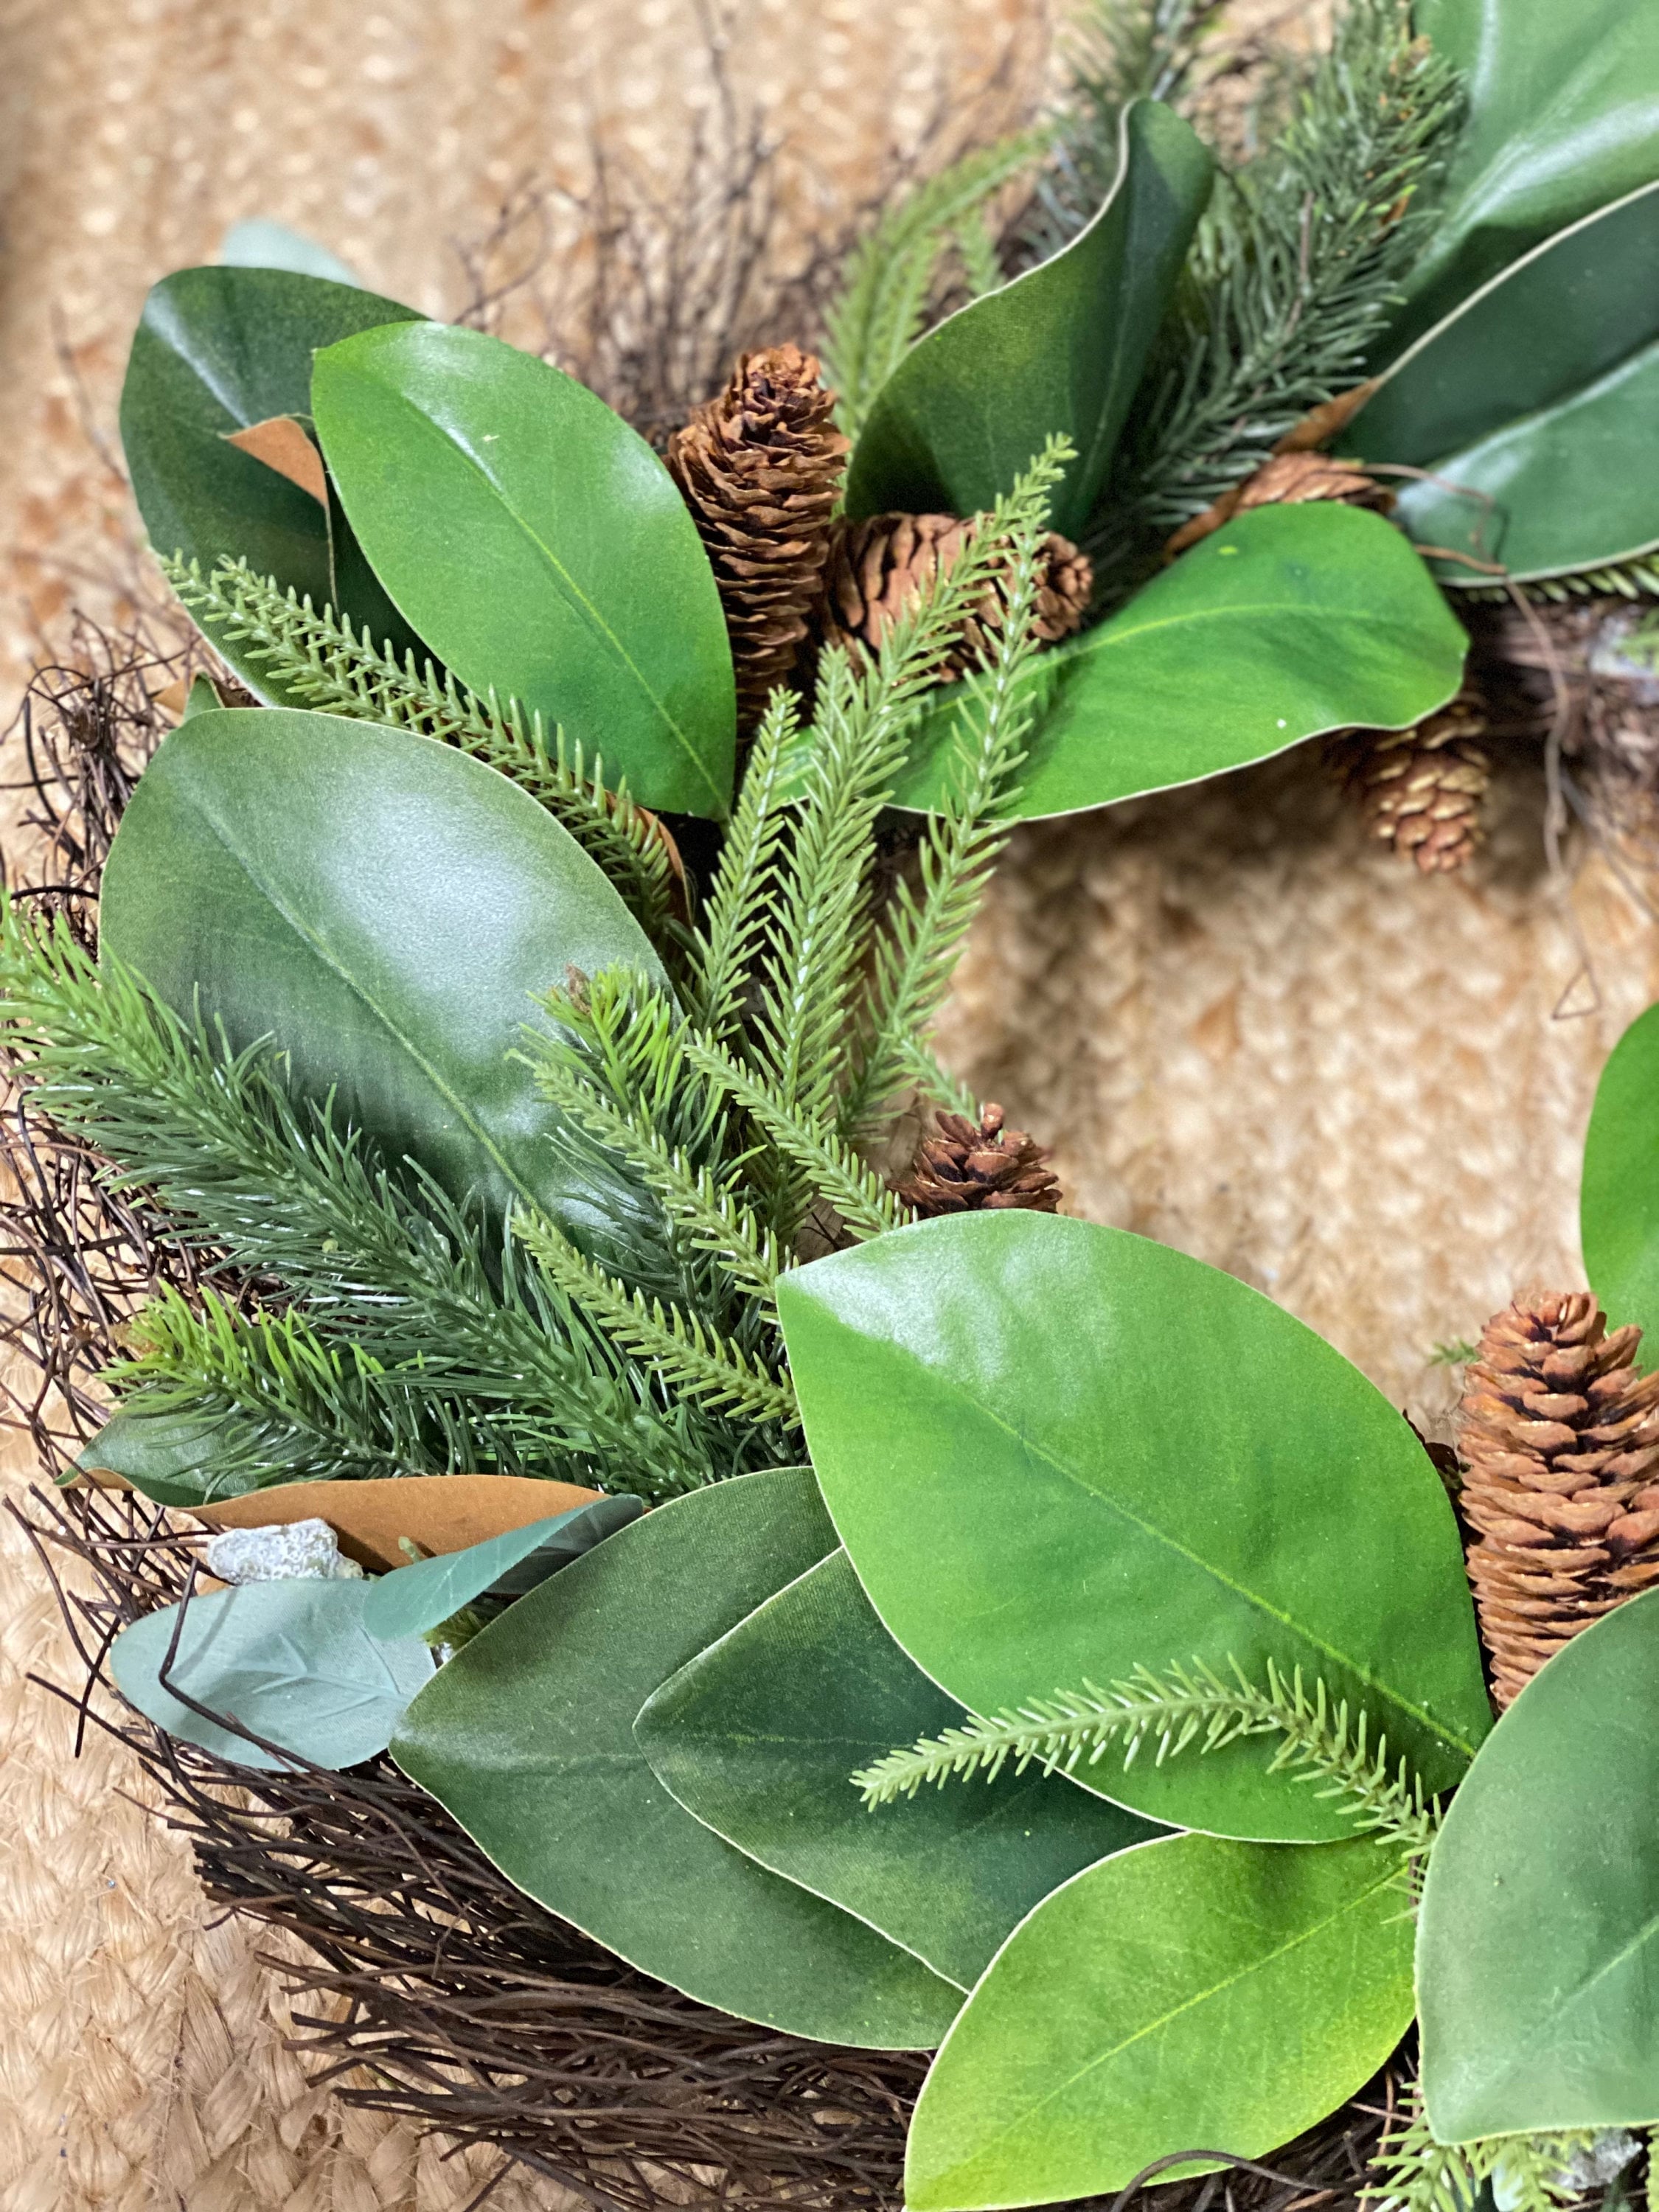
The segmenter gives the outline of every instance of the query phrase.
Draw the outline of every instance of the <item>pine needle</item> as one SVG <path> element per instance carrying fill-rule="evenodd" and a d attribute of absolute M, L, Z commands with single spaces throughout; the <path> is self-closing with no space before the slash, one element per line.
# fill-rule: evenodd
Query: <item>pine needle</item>
<path fill-rule="evenodd" d="M 1496 2183 L 1508 2212 L 1562 2212 L 1586 2193 L 1572 2171 L 1575 2160 L 1593 2149 L 1594 2131 L 1577 2130 L 1492 2136 L 1452 2145 L 1437 2142 L 1428 2126 L 1419 2087 L 1413 2085 L 1376 2155 L 1372 2175 L 1361 2192 L 1362 2200 L 1381 2212 L 1472 2212 L 1484 2185 Z"/>

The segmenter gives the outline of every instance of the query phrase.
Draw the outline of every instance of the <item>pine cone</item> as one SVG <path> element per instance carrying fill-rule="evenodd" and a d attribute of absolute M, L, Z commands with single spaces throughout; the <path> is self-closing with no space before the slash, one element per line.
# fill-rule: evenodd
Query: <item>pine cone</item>
<path fill-rule="evenodd" d="M 1232 488 L 1203 514 L 1190 520 L 1171 536 L 1164 548 L 1165 559 L 1171 559 L 1223 526 L 1239 512 L 1269 504 L 1335 501 L 1390 514 L 1396 496 L 1360 465 L 1316 452 L 1292 451 L 1273 455 L 1247 480 Z"/>
<path fill-rule="evenodd" d="M 1463 1386 L 1460 1443 L 1466 1470 L 1462 1510 L 1480 1539 L 1468 1550 L 1468 1563 L 1499 1705 L 1506 1706 L 1542 1664 L 1583 1628 L 1659 1579 L 1659 1373 L 1638 1377 L 1632 1361 L 1642 1332 L 1632 1325 L 1607 1334 L 1605 1318 L 1588 1293 L 1521 1298 L 1489 1322 Z"/>
<path fill-rule="evenodd" d="M 1485 836 L 1480 816 L 1492 775 L 1492 756 L 1476 741 L 1486 729 L 1486 710 L 1474 693 L 1466 690 L 1419 724 L 1401 732 L 1358 731 L 1342 733 L 1327 743 L 1326 762 L 1341 786 L 1358 801 L 1376 837 L 1384 840 L 1425 873 L 1455 870 L 1465 863 Z"/>
<path fill-rule="evenodd" d="M 979 517 L 963 520 L 943 514 L 885 514 L 838 528 L 834 538 L 819 624 L 822 642 L 856 648 L 878 647 L 889 625 L 926 585 L 951 567 L 977 527 Z M 1048 564 L 1038 593 L 1034 630 L 1042 641 L 1053 642 L 1078 630 L 1087 611 L 1093 581 L 1091 563 L 1068 539 L 1053 532 L 1047 540 Z M 944 675 L 951 679 L 988 663 L 994 647 L 990 633 L 1000 629 L 1006 612 L 1006 587 L 994 584 L 963 628 L 961 647 L 944 663 Z"/>
<path fill-rule="evenodd" d="M 939 1113 L 933 1133 L 925 1139 L 907 1180 L 897 1188 L 898 1198 L 924 1218 L 975 1210 L 1016 1207 L 1054 1213 L 1060 1196 L 1059 1179 L 1045 1166 L 1049 1153 L 1023 1132 L 1005 1128 L 1002 1107 L 988 1103 L 977 1126 L 960 1115 Z"/>
<path fill-rule="evenodd" d="M 736 670 L 739 724 L 747 728 L 758 720 L 772 689 L 791 673 L 818 599 L 848 441 L 833 425 L 834 395 L 822 389 L 817 359 L 789 343 L 742 356 L 724 392 L 702 407 L 670 440 L 665 458 L 710 556 L 726 618 Z"/>

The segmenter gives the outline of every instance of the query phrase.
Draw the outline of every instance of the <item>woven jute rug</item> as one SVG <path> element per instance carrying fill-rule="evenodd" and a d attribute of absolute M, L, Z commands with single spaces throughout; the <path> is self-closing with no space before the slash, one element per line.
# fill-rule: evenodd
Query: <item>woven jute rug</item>
<path fill-rule="evenodd" d="M 1580 1283 L 1575 1224 L 1578 1151 L 1598 1066 L 1626 1021 L 1659 992 L 1659 932 L 1600 858 L 1578 855 L 1567 885 L 1545 870 L 1537 761 L 1515 758 L 1499 774 L 1492 845 L 1464 878 L 1425 881 L 1366 843 L 1309 750 L 1216 784 L 1021 834 L 963 964 L 945 1043 L 975 1088 L 1057 1147 L 1070 1210 L 1150 1233 L 1253 1281 L 1324 1333 L 1431 1430 L 1443 1425 L 1453 1385 L 1434 1348 L 1467 1336 L 1522 1282 Z M 210 256 L 227 222 L 258 212 L 310 228 L 392 295 L 445 313 L 465 294 L 449 240 L 478 235 L 495 199 L 577 159 L 592 129 L 664 173 L 710 94 L 693 0 L 383 0 L 368 13 L 338 0 L 9 0 L 0 29 L 0 218 L 6 242 L 0 417 L 0 678 L 9 698 L 74 602 L 109 616 L 146 586 L 110 438 L 125 343 L 147 285 L 170 267 Z M 206 1907 L 180 1846 L 132 1796 L 135 1777 L 92 1735 L 76 1760 L 74 1715 L 25 1682 L 29 1671 L 69 1673 L 41 1573 L 14 1528 L 0 1528 L 0 2211 L 432 2212 L 464 2204 L 490 2172 L 373 2114 L 343 2112 L 284 2047 L 287 2015 L 258 1936 Z M 996 72 L 1014 104 L 1042 62 L 1045 26 L 1016 0 L 751 0 L 730 29 L 732 76 L 817 162 L 794 173 L 799 223 L 873 173 L 890 125 L 913 131 Z M 554 2193 L 512 2178 L 489 2200 L 503 2212 L 554 2202 Z"/>

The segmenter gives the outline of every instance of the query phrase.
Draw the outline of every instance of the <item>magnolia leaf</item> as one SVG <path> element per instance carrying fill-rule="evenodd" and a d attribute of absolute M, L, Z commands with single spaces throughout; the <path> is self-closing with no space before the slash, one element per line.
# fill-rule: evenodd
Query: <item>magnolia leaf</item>
<path fill-rule="evenodd" d="M 226 434 L 227 442 L 255 458 L 308 493 L 326 508 L 328 501 L 327 479 L 319 453 L 299 422 L 294 416 L 278 416 L 237 432 Z"/>
<path fill-rule="evenodd" d="M 276 419 L 308 414 L 313 350 L 369 326 L 412 321 L 415 311 L 359 288 L 271 267 L 228 266 L 179 270 L 153 288 L 136 335 L 122 393 L 120 425 L 133 490 L 152 545 L 163 556 L 178 553 L 210 570 L 221 558 L 246 558 L 254 569 L 321 605 L 333 603 L 327 517 L 313 492 L 234 443 L 237 434 Z M 257 696 L 279 704 L 293 703 L 238 638 L 209 629 L 212 644 Z M 403 649 L 414 641 L 377 586 L 356 592 L 343 610 Z"/>
<path fill-rule="evenodd" d="M 836 1546 L 809 1468 L 732 1478 L 656 1509 L 520 1599 L 462 1648 L 410 1708 L 392 1748 L 399 1766 L 440 1802 L 517 1887 L 642 1971 L 723 2010 L 811 2039 L 878 2047 L 932 2047 L 952 2018 L 962 1993 L 857 1919 L 757 1865 L 684 1810 L 658 1782 L 632 1733 L 635 1714 L 665 1679 Z"/>
<path fill-rule="evenodd" d="M 122 1631 L 111 1650 L 111 1666 L 117 1686 L 129 1702 L 169 1733 L 245 1765 L 278 1770 L 285 1762 L 192 1709 L 198 1705 L 319 1766 L 343 1770 L 384 1751 L 406 1705 L 433 1676 L 432 1655 L 418 1639 L 382 1642 L 366 1632 L 362 1618 L 369 1586 L 364 1582 L 291 1580 L 246 1584 L 158 1610 Z M 176 1632 L 179 1642 L 170 1667 L 167 1656 Z"/>
<path fill-rule="evenodd" d="M 364 332 L 318 354 L 311 401 L 326 459 L 356 535 L 393 601 L 464 682 L 541 713 L 647 805 L 722 818 L 730 807 L 734 762 L 734 683 L 725 623 L 712 569 L 685 502 L 651 447 L 594 394 L 554 367 L 477 331 L 421 323 Z"/>
<path fill-rule="evenodd" d="M 1417 1940 L 1423 2084 L 1430 2124 L 1437 2140 L 1451 2143 L 1489 2135 L 1639 2124 L 1659 2121 L 1659 1830 L 1652 1814 L 1659 1790 L 1659 1592 L 1647 1592 L 1583 1631 L 1539 1672 L 1499 1721 L 1454 1800 L 1429 1860 Z"/>
<path fill-rule="evenodd" d="M 619 1208 L 635 1205 L 618 1180 L 603 1180 L 553 1139 L 561 1125 L 514 1051 L 537 1011 L 531 1000 L 575 967 L 586 973 L 618 963 L 660 976 L 657 958 L 612 884 L 544 807 L 504 777 L 451 748 L 422 737 L 319 713 L 239 710 L 196 715 L 166 738 L 133 795 L 108 856 L 100 898 L 100 942 L 183 1015 L 220 1025 L 235 1051 L 269 1036 L 283 1050 L 295 1092 L 334 1103 L 340 1122 L 362 1129 L 392 1164 L 411 1157 L 458 1200 L 478 1199 L 498 1217 L 514 1201 L 552 1211 L 585 1243 L 605 1239 Z"/>
<path fill-rule="evenodd" d="M 1035 657 L 1020 681 L 1034 693 L 1039 709 L 1012 811 L 1028 818 L 1060 814 L 1204 778 L 1273 755 L 1319 732 L 1347 726 L 1405 727 L 1443 704 L 1459 685 L 1468 640 L 1421 561 L 1397 531 L 1379 517 L 1338 504 L 1312 503 L 1260 508 L 1242 515 L 1188 551 L 1111 618 L 1074 641 Z M 939 693 L 895 789 L 896 805 L 936 810 L 948 792 L 960 687 Z"/>
<path fill-rule="evenodd" d="M 216 1528 L 258 1528 L 322 1517 L 334 1530 L 343 1553 L 377 1575 L 403 1568 L 408 1561 L 404 1539 L 434 1557 L 453 1554 L 552 1517 L 562 1517 L 599 1501 L 602 1493 L 562 1482 L 505 1475 L 455 1474 L 289 1484 L 234 1499 L 191 1504 L 197 1517 Z M 89 1447 L 82 1460 L 91 1462 Z"/>
<path fill-rule="evenodd" d="M 1628 0 L 1415 0 L 1415 27 L 1465 75 L 1469 107 L 1437 199 L 1435 224 L 1404 283 L 1409 304 L 1396 326 L 1398 337 L 1413 337 L 1528 248 L 1659 175 L 1659 44 L 1650 10 Z M 1530 334 L 1533 343 L 1549 343 L 1556 333 L 1541 325 Z"/>
<path fill-rule="evenodd" d="M 1469 557 L 1438 564 L 1449 580 L 1476 583 L 1493 562 L 1523 580 L 1624 561 L 1659 544 L 1659 490 L 1651 471 L 1632 459 L 1648 449 L 1659 414 L 1659 183 L 1584 219 L 1518 260 L 1418 341 L 1388 372 L 1347 434 L 1344 448 L 1368 460 L 1424 469 L 1428 476 L 1402 485 L 1397 517 L 1419 544 Z"/>
<path fill-rule="evenodd" d="M 1012 1929 L 1044 1895 L 1083 1868 L 1154 1833 L 1144 1821 L 1038 1769 L 928 1790 L 871 1815 L 848 1776 L 891 1748 L 960 1723 L 963 1710 L 924 1676 L 881 1626 L 845 1553 L 839 1551 L 779 1593 L 664 1684 L 641 1709 L 634 1730 L 659 1779 L 688 1809 L 750 1856 L 864 1919 L 966 1990 Z"/>
<path fill-rule="evenodd" d="M 75 1471 L 92 1477 L 115 1476 L 161 1504 L 195 1508 L 201 1495 L 203 1477 L 224 1455 L 242 1425 L 224 1417 L 186 1412 L 143 1413 L 121 1406 L 76 1457 Z"/>
<path fill-rule="evenodd" d="M 1136 100 L 1123 114 L 1118 179 L 1091 223 L 1060 254 L 947 318 L 909 351 L 877 395 L 849 465 L 846 508 L 854 520 L 884 510 L 969 514 L 992 507 L 1053 434 L 1066 434 L 1077 453 L 1052 501 L 1052 526 L 1071 536 L 1081 532 L 1103 483 L 1141 373 L 1212 183 L 1213 161 L 1189 126 L 1157 101 Z"/>
<path fill-rule="evenodd" d="M 1079 1221 L 1012 1209 L 918 1224 L 811 1263 L 780 1279 L 778 1305 L 815 1469 L 836 1529 L 881 1620 L 921 1668 L 976 1713 L 1194 1660 L 1264 1680 L 1268 1660 L 1361 1709 L 1434 1791 L 1456 1782 L 1490 1724 L 1461 1546 L 1445 1490 L 1411 1428 L 1364 1377 L 1305 1326 L 1236 1279 L 1146 1239 Z M 1218 1751 L 1079 1768 L 1078 1781 L 1161 1820 L 1262 1840 L 1326 1840 L 1353 1832 L 1332 1802 L 1269 1772 L 1263 1745 L 1249 1739 Z"/>
<path fill-rule="evenodd" d="M 1659 1362 L 1659 1006 L 1650 1007 L 1627 1029 L 1602 1070 L 1586 1137 L 1581 1196 L 1581 1233 L 1586 1270 L 1595 1295 L 1615 1327 L 1635 1322 L 1643 1329 L 1646 1365 Z"/>
<path fill-rule="evenodd" d="M 907 2149 L 904 2200 L 910 2212 L 949 2212 L 1046 2203 L 1118 2191 L 1153 2162 L 1196 2144 L 1259 2159 L 1342 2105 L 1389 2057 L 1412 2020 L 1411 1930 L 1389 1856 L 1364 1840 L 1322 1850 L 1273 1849 L 1191 1835 L 1152 1842 L 1082 1872 L 1040 1904 L 1003 1947 L 940 2048 L 914 2115 Z M 1160 2172 L 1160 2183 L 1214 2169 L 1201 2159 Z"/>
<path fill-rule="evenodd" d="M 602 1497 L 591 1503 L 507 1532 L 463 1550 L 405 1565 L 373 1583 L 365 1605 L 364 1625 L 372 1635 L 390 1640 L 426 1634 L 484 1595 L 517 1599 L 643 1513 L 643 1500 L 624 1495 Z"/>
<path fill-rule="evenodd" d="M 222 265 L 283 270 L 361 289 L 362 282 L 350 265 L 309 236 L 273 220 L 255 217 L 240 221 L 225 232 L 218 258 Z"/>

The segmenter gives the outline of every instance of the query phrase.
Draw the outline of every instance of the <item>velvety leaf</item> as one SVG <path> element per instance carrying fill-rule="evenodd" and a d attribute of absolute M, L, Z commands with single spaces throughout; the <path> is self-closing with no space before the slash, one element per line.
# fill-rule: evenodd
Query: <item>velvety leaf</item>
<path fill-rule="evenodd" d="M 319 354 L 312 402 L 332 477 L 369 562 L 401 611 L 465 683 L 538 710 L 647 805 L 721 817 L 730 805 L 734 759 L 734 686 L 726 629 L 712 571 L 688 509 L 659 458 L 603 401 L 558 369 L 480 332 L 423 323 L 363 333 Z"/>
<path fill-rule="evenodd" d="M 361 289 L 362 280 L 349 264 L 318 241 L 276 221 L 255 217 L 238 222 L 228 228 L 220 246 L 219 262 L 228 266 L 283 270 Z"/>
<path fill-rule="evenodd" d="M 612 1495 L 495 1537 L 464 1550 L 404 1565 L 372 1583 L 365 1606 L 364 1626 L 372 1635 L 387 1639 L 423 1635 L 483 1595 L 518 1598 L 641 1516 L 645 1508 L 639 1498 Z"/>
<path fill-rule="evenodd" d="M 907 2151 L 905 2200 L 910 2212 L 955 2212 L 1050 2203 L 1118 2190 L 1153 2161 L 1195 2145 L 1252 2158 L 1270 2153 L 1352 2096 L 1391 2052 L 1412 2018 L 1411 1936 L 1389 1856 L 1367 1840 L 1319 1850 L 1276 1849 L 1188 1835 L 1151 1843 L 1082 1872 L 1036 1907 L 1000 1952 L 940 2048 L 913 2118 Z M 1171 2167 L 1158 2180 L 1211 2170 L 1213 2160 Z"/>
<path fill-rule="evenodd" d="M 656 1780 L 632 1733 L 635 1714 L 664 1680 L 836 1545 L 809 1469 L 739 1476 L 654 1510 L 520 1600 L 465 1646 L 410 1708 L 392 1748 L 400 1766 L 441 1801 L 515 1885 L 635 1966 L 707 2003 L 791 2033 L 873 2047 L 931 2046 L 944 2033 L 962 1994 L 858 1920 L 757 1865 L 684 1810 Z"/>
<path fill-rule="evenodd" d="M 1211 188 L 1214 164 L 1192 129 L 1159 102 L 1139 100 L 1125 112 L 1119 173 L 1112 191 L 1089 225 L 1058 255 L 953 314 L 915 344 L 878 394 L 850 464 L 846 504 L 854 520 L 889 509 L 968 514 L 991 507 L 1054 433 L 1066 433 L 1078 452 L 1050 510 L 1054 528 L 1073 537 L 1081 531 L 1103 483 L 1146 357 Z"/>
<path fill-rule="evenodd" d="M 222 556 L 245 557 L 259 571 L 321 604 L 331 602 L 333 583 L 326 514 L 306 490 L 228 441 L 230 434 L 276 417 L 309 414 L 313 351 L 368 326 L 410 321 L 415 312 L 356 287 L 273 267 L 225 266 L 179 270 L 151 289 L 135 337 L 121 399 L 121 432 L 134 491 L 151 543 L 161 555 L 180 553 L 210 570 Z M 239 641 L 210 631 L 215 647 L 258 696 L 289 704 L 277 684 Z M 383 635 L 389 606 L 377 587 L 344 600 L 345 611 Z"/>
<path fill-rule="evenodd" d="M 222 1024 L 234 1049 L 270 1036 L 287 1052 L 295 1090 L 319 1101 L 333 1093 L 342 1120 L 363 1128 L 392 1161 L 412 1156 L 458 1199 L 475 1192 L 499 1212 L 513 1199 L 550 1207 L 586 1240 L 601 1236 L 620 1195 L 593 1180 L 554 1139 L 559 1123 L 514 1054 L 526 1024 L 538 1018 L 530 996 L 562 982 L 570 964 L 589 973 L 614 963 L 661 973 L 647 940 L 599 869 L 536 801 L 495 772 L 431 739 L 333 716 L 276 709 L 195 715 L 166 738 L 136 791 L 108 856 L 100 902 L 101 942 L 178 1009 Z"/>
<path fill-rule="evenodd" d="M 1269 1658 L 1361 1706 L 1435 1790 L 1456 1780 L 1490 1723 L 1460 1543 L 1440 1479 L 1405 1421 L 1364 1376 L 1302 1323 L 1235 1279 L 1147 1239 L 1076 1220 L 1008 1209 L 925 1222 L 814 1262 L 781 1279 L 778 1304 L 816 1472 L 841 1539 L 887 1629 L 951 1695 L 979 1713 L 1200 1658 L 1224 1674 L 1234 1660 L 1260 1682 Z M 1353 1832 L 1329 1802 L 1268 1772 L 1263 1745 L 1249 1740 L 1213 1753 L 1088 1767 L 1088 1786 L 1170 1823 L 1264 1839 L 1322 1840 Z"/>
<path fill-rule="evenodd" d="M 289 1484 L 239 1498 L 191 1505 L 197 1517 L 216 1528 L 256 1528 L 321 1517 L 333 1528 L 344 1554 L 377 1574 L 401 1568 L 406 1561 L 401 1541 L 408 1538 L 434 1556 L 454 1553 L 555 1516 L 562 1516 L 599 1500 L 602 1493 L 573 1485 L 534 1478 L 489 1474 L 453 1474 Z"/>
<path fill-rule="evenodd" d="M 1402 485 L 1397 516 L 1419 544 L 1502 563 L 1517 578 L 1543 576 L 1621 560 L 1659 544 L 1659 482 L 1641 462 L 1659 422 L 1659 184 L 1589 217 L 1535 249 L 1462 306 L 1401 359 L 1352 423 L 1345 447 L 1364 459 L 1424 468 L 1430 477 Z M 1449 579 L 1474 581 L 1480 572 L 1463 562 L 1440 563 Z"/>
<path fill-rule="evenodd" d="M 1601 1072 L 1586 1139 L 1581 1196 L 1581 1239 L 1589 1280 L 1613 1326 L 1637 1322 L 1644 1330 L 1643 1365 L 1659 1364 L 1659 1006 L 1644 1012 L 1626 1031 Z"/>
<path fill-rule="evenodd" d="M 284 1762 L 196 1712 L 173 1691 L 319 1766 L 342 1770 L 385 1750 L 403 1710 L 433 1675 L 432 1654 L 418 1639 L 383 1642 L 367 1632 L 362 1619 L 369 1586 L 364 1582 L 293 1580 L 252 1583 L 188 1600 L 180 1629 L 178 1605 L 158 1610 L 121 1632 L 111 1650 L 112 1672 L 126 1699 L 170 1733 L 243 1765 L 277 1770 Z M 179 1640 L 171 1668 L 166 1661 L 175 1628 Z"/>
<path fill-rule="evenodd" d="M 1426 569 L 1401 535 L 1379 517 L 1337 504 L 1315 503 L 1251 510 L 1192 549 L 1109 620 L 1074 641 L 1035 657 L 1024 678 L 1041 702 L 1015 810 L 1029 818 L 1064 813 L 1204 778 L 1280 751 L 1316 733 L 1350 726 L 1404 727 L 1445 702 L 1459 685 L 1467 640 Z M 896 788 L 896 804 L 921 809 L 938 807 L 947 787 L 954 737 L 956 693 L 939 693 Z"/>
<path fill-rule="evenodd" d="M 1654 179 L 1659 167 L 1659 44 L 1648 9 L 1620 0 L 1415 0 L 1416 25 L 1466 76 L 1469 103 L 1431 232 L 1406 283 L 1409 304 L 1398 328 L 1405 338 L 1423 331 L 1520 254 L 1570 223 Z"/>
<path fill-rule="evenodd" d="M 975 1980 L 1010 1930 L 1042 1896 L 1085 1866 L 1155 1832 L 1141 1820 L 1038 1769 L 930 1790 L 870 1814 L 848 1778 L 890 1749 L 961 1723 L 963 1710 L 919 1671 L 879 1623 L 844 1552 L 839 1551 L 778 1594 L 667 1681 L 642 1708 L 634 1730 L 659 1779 L 688 1809 L 752 1858 L 860 1917 L 965 1990 Z"/>
<path fill-rule="evenodd" d="M 1582 1632 L 1534 1677 L 1499 1721 L 1453 1802 L 1430 1859 L 1418 1934 L 1417 1966 L 1426 2112 L 1437 2137 L 1450 2143 L 1484 2135 L 1644 2124 L 1659 2120 L 1659 1593 L 1646 1593 Z"/>
<path fill-rule="evenodd" d="M 158 1504 L 194 1508 L 202 1494 L 202 1474 L 227 1453 L 226 1423 L 222 1419 L 189 1413 L 143 1413 L 118 1407 L 76 1458 L 77 1471 L 118 1475 Z"/>

